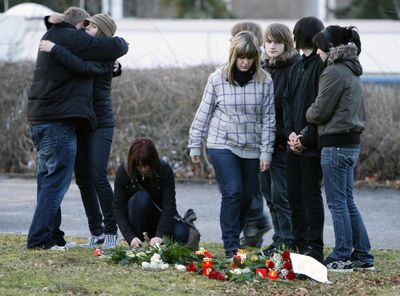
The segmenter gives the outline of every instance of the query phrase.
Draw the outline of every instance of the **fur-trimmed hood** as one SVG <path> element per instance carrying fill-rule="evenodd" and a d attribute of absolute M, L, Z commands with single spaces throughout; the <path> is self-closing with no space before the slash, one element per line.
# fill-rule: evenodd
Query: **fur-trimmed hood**
<path fill-rule="evenodd" d="M 342 63 L 346 65 L 355 75 L 359 76 L 364 72 L 358 58 L 357 53 L 357 46 L 353 43 L 348 43 L 348 44 L 330 48 L 328 55 L 328 66 L 337 63 Z"/>
<path fill-rule="evenodd" d="M 300 58 L 300 56 L 297 50 L 293 48 L 283 52 L 281 55 L 276 58 L 270 58 L 266 53 L 266 51 L 263 55 L 263 57 L 265 61 L 268 66 L 273 66 L 286 65 L 288 61 L 301 59 Z M 298 58 L 294 58 L 297 56 L 298 56 Z"/>

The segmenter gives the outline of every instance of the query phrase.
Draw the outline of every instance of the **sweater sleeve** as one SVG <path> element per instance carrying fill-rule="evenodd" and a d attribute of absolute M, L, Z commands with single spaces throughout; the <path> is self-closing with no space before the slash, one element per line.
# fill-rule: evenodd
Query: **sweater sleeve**
<path fill-rule="evenodd" d="M 306 117 L 307 121 L 316 124 L 320 125 L 325 123 L 331 119 L 335 111 L 336 106 L 340 99 L 341 95 L 343 91 L 343 79 L 340 78 L 340 74 L 335 71 L 333 67 L 328 67 L 322 74 L 320 79 L 319 88 L 319 92 L 317 97 L 315 101 L 308 109 L 306 113 Z"/>
<path fill-rule="evenodd" d="M 118 169 L 114 183 L 113 213 L 117 224 L 123 236 L 129 245 L 133 238 L 137 236 L 134 232 L 129 222 L 128 209 L 128 202 L 130 198 L 130 193 L 128 188 L 129 180 L 124 168 L 122 164 Z"/>
<path fill-rule="evenodd" d="M 61 46 L 56 44 L 52 49 L 50 53 L 50 56 L 69 69 L 73 71 L 81 74 L 90 76 L 102 74 L 111 72 L 113 67 L 113 62 L 106 62 L 86 61 L 75 55 Z"/>
<path fill-rule="evenodd" d="M 264 84 L 262 114 L 262 126 L 261 133 L 260 160 L 266 160 L 270 162 L 272 159 L 272 155 L 274 148 L 275 137 L 276 127 L 274 96 L 273 82 L 270 76 L 268 74 L 267 80 Z"/>
<path fill-rule="evenodd" d="M 214 87 L 212 80 L 212 75 L 210 75 L 203 94 L 202 100 L 198 108 L 195 116 L 191 125 L 189 132 L 189 136 L 188 147 L 190 150 L 190 156 L 199 156 L 201 153 L 201 147 L 208 131 L 209 125 L 215 109 L 216 105 L 216 95 Z"/>
<path fill-rule="evenodd" d="M 164 174 L 165 178 L 162 182 L 162 212 L 157 228 L 156 232 L 156 236 L 161 237 L 171 232 L 173 224 L 173 217 L 176 213 L 176 203 L 175 180 L 174 173 L 171 167 L 168 164 L 164 169 L 163 176 Z"/>
<path fill-rule="evenodd" d="M 291 83 L 292 75 L 290 70 L 288 77 L 288 81 L 286 89 L 284 93 L 282 101 L 283 107 L 283 113 L 284 129 L 285 137 L 288 138 L 291 133 L 294 132 L 293 108 L 293 99 Z"/>

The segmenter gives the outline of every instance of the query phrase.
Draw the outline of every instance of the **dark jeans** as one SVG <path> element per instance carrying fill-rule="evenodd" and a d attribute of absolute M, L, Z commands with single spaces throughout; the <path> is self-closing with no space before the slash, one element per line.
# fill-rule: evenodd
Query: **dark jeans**
<path fill-rule="evenodd" d="M 128 203 L 128 209 L 129 221 L 131 226 L 133 230 L 140 240 L 144 241 L 143 232 L 147 232 L 149 238 L 155 237 L 156 233 L 158 224 L 161 214 L 159 210 L 153 205 L 152 200 L 150 194 L 145 191 L 137 191 L 131 198 Z M 166 234 L 169 235 L 176 241 L 185 244 L 188 238 L 189 232 L 188 226 L 186 224 L 174 220 L 173 228 Z"/>
<path fill-rule="evenodd" d="M 240 247 L 239 235 L 244 226 L 253 195 L 256 189 L 259 169 L 259 159 L 246 159 L 238 157 L 229 150 L 225 149 L 208 149 L 208 154 L 214 168 L 217 181 L 222 195 L 220 215 L 220 224 L 222 233 L 222 237 L 226 254 L 230 254 L 237 251 Z"/>
<path fill-rule="evenodd" d="M 260 172 L 259 176 L 260 182 L 261 192 L 266 201 L 269 208 L 274 229 L 273 244 L 275 247 L 279 247 L 283 244 L 289 246 L 293 244 L 292 223 L 292 216 L 289 202 L 287 194 L 287 182 L 286 171 L 287 151 L 282 149 L 275 149 L 270 166 L 269 170 L 264 172 Z"/>
<path fill-rule="evenodd" d="M 60 229 L 61 221 L 61 203 L 70 185 L 76 154 L 76 139 L 75 126 L 71 124 L 59 122 L 36 124 L 31 126 L 31 133 L 33 142 L 37 151 L 38 159 L 37 190 L 37 203 L 28 235 L 27 244 L 27 248 L 49 248 L 55 245 L 65 245 L 64 234 Z"/>
<path fill-rule="evenodd" d="M 316 254 L 313 257 L 323 258 L 323 238 L 324 210 L 321 190 L 322 172 L 320 162 L 320 158 L 316 157 L 310 157 L 297 155 L 289 152 L 287 159 L 287 181 L 288 195 L 292 216 L 293 233 L 296 245 L 300 251 L 304 251 L 308 247 L 312 247 L 312 251 Z"/>
<path fill-rule="evenodd" d="M 359 260 L 365 263 L 374 264 L 374 258 L 370 253 L 371 247 L 368 235 L 361 215 L 354 201 L 353 194 L 353 178 L 354 168 L 359 157 L 360 149 L 358 148 L 343 147 L 339 148 L 335 147 L 323 147 L 321 155 L 321 163 L 323 171 L 326 196 L 327 202 L 332 216 L 335 238 L 335 244 L 332 253 L 328 256 L 336 260 L 347 260 L 351 258 Z"/>
<path fill-rule="evenodd" d="M 77 153 L 75 169 L 75 174 L 76 182 L 80 190 L 82 200 L 88 221 L 89 229 L 92 235 L 98 236 L 102 234 L 117 234 L 117 227 L 113 215 L 112 210 L 113 192 L 107 177 L 107 169 L 111 146 L 114 127 L 108 128 L 98 128 L 92 132 L 84 131 L 78 131 L 77 136 Z"/>

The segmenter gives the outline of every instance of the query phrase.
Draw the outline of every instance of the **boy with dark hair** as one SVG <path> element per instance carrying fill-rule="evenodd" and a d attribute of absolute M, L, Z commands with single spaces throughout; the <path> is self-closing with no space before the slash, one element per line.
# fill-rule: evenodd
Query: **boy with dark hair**
<path fill-rule="evenodd" d="M 304 17 L 297 22 L 293 30 L 295 45 L 303 54 L 301 60 L 292 66 L 288 78 L 288 82 L 283 104 L 284 112 L 285 134 L 288 139 L 289 151 L 287 158 L 287 179 L 288 197 L 292 214 L 292 221 L 294 240 L 294 244 L 301 253 L 309 255 L 321 262 L 323 261 L 323 236 L 324 210 L 321 191 L 322 172 L 320 164 L 320 151 L 318 147 L 318 137 L 315 125 L 307 123 L 305 115 L 308 108 L 315 100 L 318 92 L 319 77 L 325 65 L 316 53 L 316 49 L 311 39 L 324 28 L 322 22 L 314 17 Z"/>

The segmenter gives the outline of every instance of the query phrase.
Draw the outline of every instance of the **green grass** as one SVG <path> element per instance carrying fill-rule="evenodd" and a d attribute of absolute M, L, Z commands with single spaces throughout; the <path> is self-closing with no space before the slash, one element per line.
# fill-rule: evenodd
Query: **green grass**
<path fill-rule="evenodd" d="M 274 282 L 261 280 L 257 282 L 242 283 L 222 282 L 208 279 L 194 273 L 178 272 L 171 268 L 165 271 L 157 272 L 144 271 L 139 266 L 131 265 L 120 266 L 99 258 L 92 256 L 92 250 L 76 249 L 61 252 L 37 250 L 27 250 L 25 243 L 26 237 L 21 235 L 8 235 L 0 234 L 0 295 L 172 295 L 296 295 L 400 295 L 400 250 L 374 250 L 377 272 L 358 272 L 343 274 L 329 273 L 329 278 L 333 285 L 324 285 L 311 280 L 282 281 Z M 202 246 L 209 249 L 215 254 L 222 254 L 222 244 L 204 244 Z M 81 243 L 85 241 L 80 238 L 77 242 Z"/>

